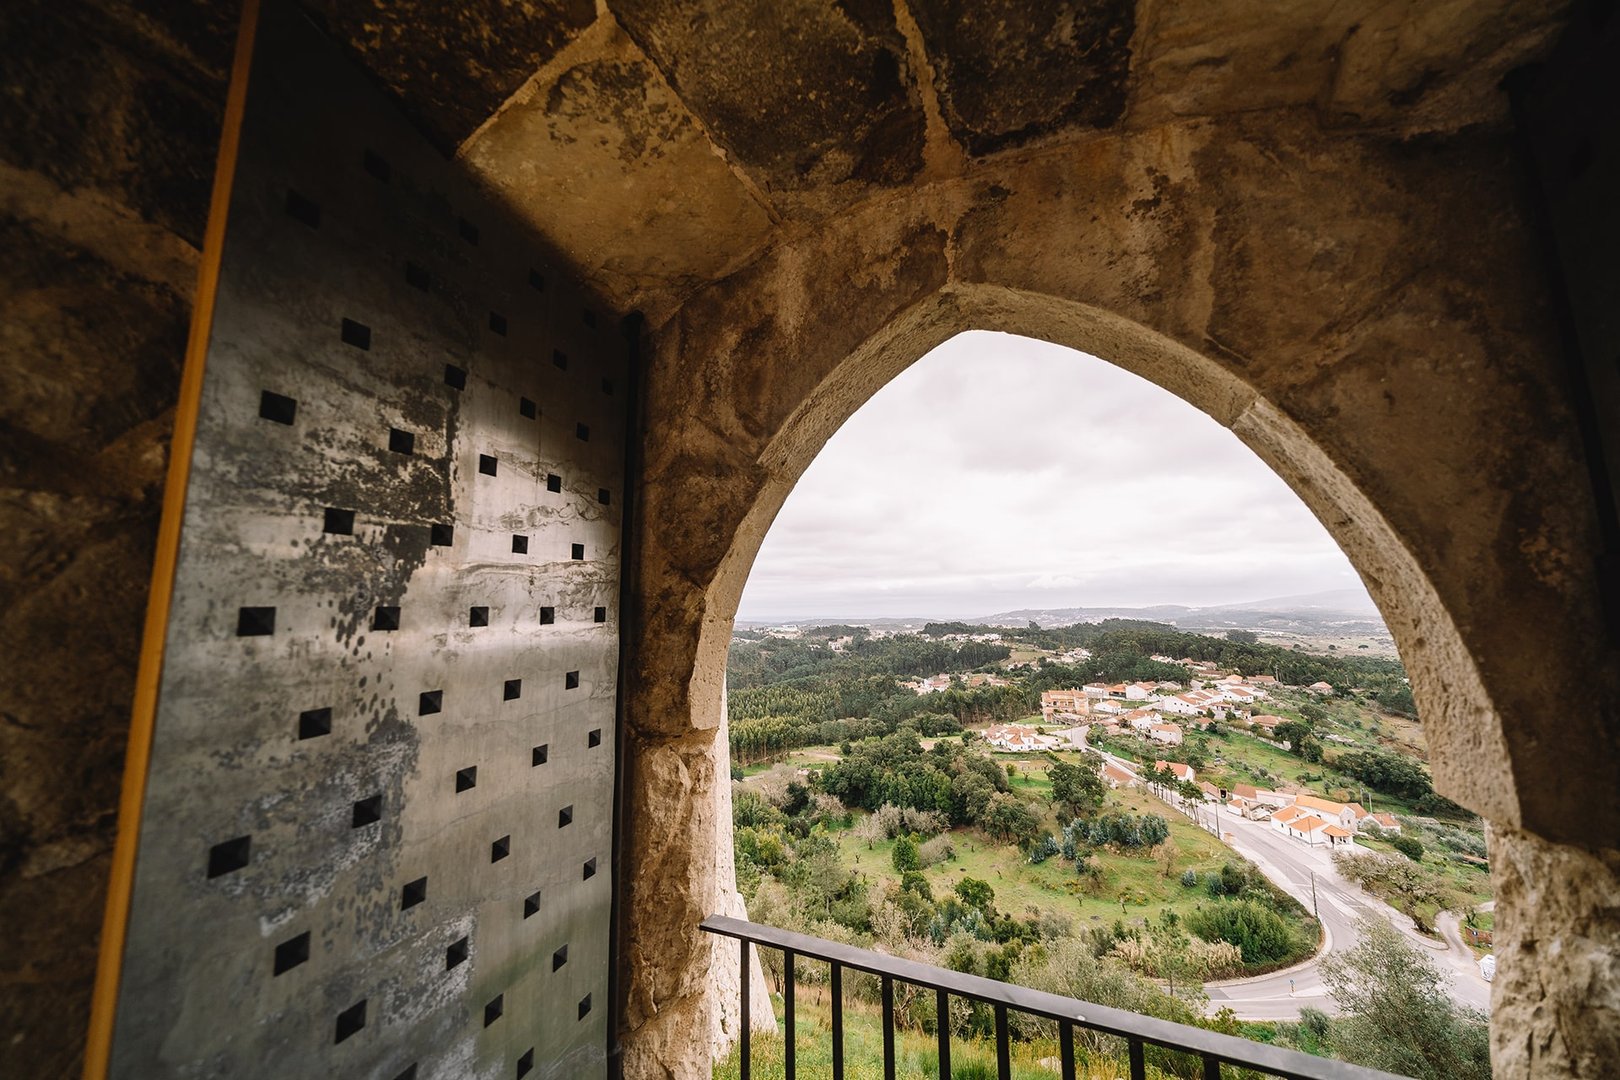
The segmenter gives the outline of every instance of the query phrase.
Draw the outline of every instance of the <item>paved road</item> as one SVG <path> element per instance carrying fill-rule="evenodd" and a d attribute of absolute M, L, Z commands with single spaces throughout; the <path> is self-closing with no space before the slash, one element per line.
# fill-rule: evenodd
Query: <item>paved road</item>
<path fill-rule="evenodd" d="M 1337 1010 L 1319 973 L 1317 961 L 1323 954 L 1351 949 L 1359 938 L 1355 923 L 1368 915 L 1386 918 L 1449 975 L 1449 991 L 1460 1004 L 1489 1012 L 1489 986 L 1480 974 L 1473 955 L 1455 934 L 1455 917 L 1451 920 L 1454 942 L 1450 947 L 1415 934 L 1410 919 L 1336 874 L 1327 847 L 1312 848 L 1275 830 L 1268 822 L 1252 822 L 1209 804 L 1196 808 L 1199 824 L 1217 833 L 1224 843 L 1253 863 L 1272 881 L 1318 915 L 1328 939 L 1318 956 L 1292 968 L 1265 976 L 1205 984 L 1211 1012 L 1227 1007 L 1244 1020 L 1297 1020 L 1302 1007 L 1310 1006 L 1331 1013 Z M 1135 769 L 1130 763 L 1104 754 L 1122 765 Z"/>

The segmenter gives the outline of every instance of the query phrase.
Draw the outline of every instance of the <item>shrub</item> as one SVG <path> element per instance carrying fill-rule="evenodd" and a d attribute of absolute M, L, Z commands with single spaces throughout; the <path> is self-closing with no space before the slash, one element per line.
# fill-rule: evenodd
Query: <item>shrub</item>
<path fill-rule="evenodd" d="M 895 843 L 891 856 L 892 863 L 895 869 L 903 874 L 907 871 L 916 871 L 920 869 L 919 850 L 915 840 L 908 836 L 901 836 Z"/>
<path fill-rule="evenodd" d="M 1181 883 L 1183 887 L 1190 888 L 1195 888 L 1198 883 L 1198 875 L 1196 870 L 1188 868 L 1181 876 Z"/>
<path fill-rule="evenodd" d="M 1389 842 L 1396 850 L 1414 861 L 1421 861 L 1425 850 L 1423 844 L 1414 838 L 1398 834 L 1390 838 Z"/>
<path fill-rule="evenodd" d="M 1236 900 L 1200 908 L 1186 916 L 1186 926 L 1194 934 L 1208 941 L 1225 941 L 1237 946 L 1241 951 L 1244 963 L 1252 965 L 1275 962 L 1288 956 L 1295 948 L 1294 935 L 1282 917 L 1265 905 L 1252 900 Z"/>
<path fill-rule="evenodd" d="M 921 868 L 926 868 L 955 858 L 954 847 L 947 835 L 940 835 L 923 842 L 918 849 L 918 860 Z"/>
<path fill-rule="evenodd" d="M 1043 833 L 1038 841 L 1030 846 L 1028 857 L 1029 862 L 1033 864 L 1039 864 L 1059 854 L 1060 848 L 1058 843 L 1051 833 Z"/>

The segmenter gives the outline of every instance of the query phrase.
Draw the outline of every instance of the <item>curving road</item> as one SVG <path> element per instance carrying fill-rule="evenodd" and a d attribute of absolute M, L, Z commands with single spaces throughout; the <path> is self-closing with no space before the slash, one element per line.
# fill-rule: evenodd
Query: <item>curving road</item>
<path fill-rule="evenodd" d="M 1310 847 L 1279 832 L 1267 822 L 1253 822 L 1206 803 L 1188 815 L 1261 870 L 1273 882 L 1319 916 L 1327 938 L 1317 956 L 1295 967 L 1266 975 L 1205 984 L 1211 1012 L 1228 1007 L 1243 1020 L 1298 1020 L 1301 1008 L 1309 1006 L 1329 1013 L 1337 1011 L 1317 966 L 1322 955 L 1352 949 L 1359 937 L 1355 924 L 1367 915 L 1386 918 L 1448 975 L 1448 989 L 1456 1002 L 1488 1013 L 1491 988 L 1480 975 L 1473 952 L 1463 945 L 1455 929 L 1455 915 L 1439 925 L 1450 946 L 1417 935 L 1409 918 L 1336 873 L 1327 847 Z M 1083 733 L 1071 741 L 1134 771 L 1132 764 L 1086 745 Z"/>

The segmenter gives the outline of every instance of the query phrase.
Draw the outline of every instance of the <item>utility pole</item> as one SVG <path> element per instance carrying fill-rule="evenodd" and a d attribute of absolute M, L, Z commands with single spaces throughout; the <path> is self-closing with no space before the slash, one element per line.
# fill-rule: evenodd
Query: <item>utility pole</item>
<path fill-rule="evenodd" d="M 1313 916 L 1320 922 L 1320 918 L 1317 897 L 1314 871 L 1310 871 L 1313 912 Z"/>

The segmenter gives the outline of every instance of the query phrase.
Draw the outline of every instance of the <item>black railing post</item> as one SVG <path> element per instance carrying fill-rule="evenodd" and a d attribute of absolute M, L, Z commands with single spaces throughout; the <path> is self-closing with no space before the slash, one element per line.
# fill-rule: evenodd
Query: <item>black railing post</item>
<path fill-rule="evenodd" d="M 944 989 L 936 989 L 936 1015 L 938 1070 L 939 1080 L 951 1080 L 951 1063 L 949 996 Z"/>
<path fill-rule="evenodd" d="M 750 1013 L 750 942 L 742 938 L 741 943 L 741 1002 L 740 1063 L 739 1077 L 743 1080 L 750 1080 L 750 1038 L 751 1034 Z"/>
<path fill-rule="evenodd" d="M 1074 1046 L 1074 1025 L 1067 1021 L 1062 1021 L 1059 1028 L 1060 1036 L 1060 1056 L 1062 1080 L 1076 1080 L 1076 1068 Z"/>
<path fill-rule="evenodd" d="M 1142 1040 L 1138 1038 L 1130 1038 L 1129 1043 L 1129 1066 L 1131 1080 L 1146 1080 L 1144 1048 Z"/>
<path fill-rule="evenodd" d="M 790 950 L 783 950 L 784 974 L 783 992 L 784 1014 L 784 1080 L 795 1080 L 796 1069 L 795 1022 L 795 993 L 794 964 L 795 954 Z"/>
<path fill-rule="evenodd" d="M 883 1067 L 885 1080 L 895 1080 L 894 1020 L 893 1011 L 893 985 L 891 977 L 883 976 L 881 981 L 883 1050 Z"/>
<path fill-rule="evenodd" d="M 842 995 L 842 965 L 836 962 L 831 962 L 832 1054 L 832 1080 L 844 1080 L 844 1051 Z"/>
<path fill-rule="evenodd" d="M 999 1080 L 1011 1080 L 1010 1048 L 1007 1007 L 999 1004 L 994 1007 L 997 1063 Z"/>
<path fill-rule="evenodd" d="M 1203 1059 L 1203 1076 L 1204 1080 L 1221 1080 L 1221 1064 L 1219 1060 L 1213 1057 L 1205 1056 Z"/>

